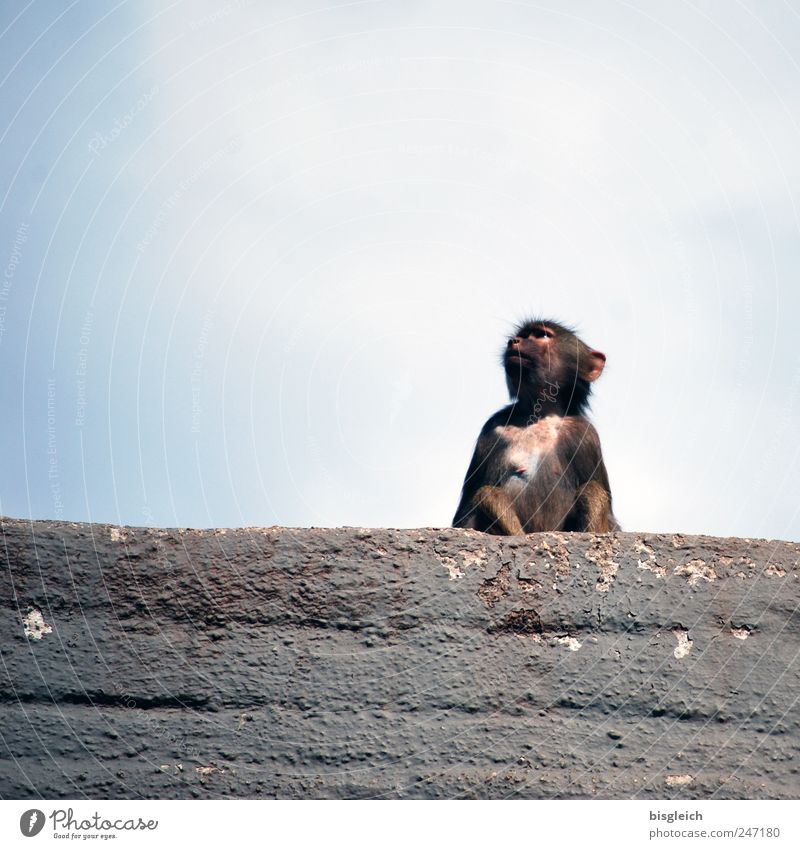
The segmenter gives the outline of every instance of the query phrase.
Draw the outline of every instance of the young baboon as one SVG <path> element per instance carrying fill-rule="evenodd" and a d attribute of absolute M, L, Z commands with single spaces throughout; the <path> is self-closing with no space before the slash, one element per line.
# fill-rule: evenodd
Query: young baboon
<path fill-rule="evenodd" d="M 481 432 L 463 484 L 461 499 L 452 525 L 497 534 L 514 535 L 542 531 L 581 531 L 604 532 L 620 530 L 612 511 L 612 498 L 598 434 L 585 416 L 592 384 L 603 371 L 606 355 L 585 345 L 571 329 L 551 320 L 533 320 L 524 322 L 509 340 L 502 359 L 512 403 L 489 418 Z"/>

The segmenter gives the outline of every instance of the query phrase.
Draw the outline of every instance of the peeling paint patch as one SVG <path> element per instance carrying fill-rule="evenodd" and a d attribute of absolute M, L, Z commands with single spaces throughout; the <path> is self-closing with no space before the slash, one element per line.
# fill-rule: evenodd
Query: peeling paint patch
<path fill-rule="evenodd" d="M 652 571 L 657 577 L 664 578 L 666 573 L 666 567 L 660 565 L 655 562 L 655 558 L 651 561 L 638 561 L 638 568 L 644 570 Z"/>
<path fill-rule="evenodd" d="M 634 546 L 634 550 L 638 553 L 647 555 L 647 560 L 638 560 L 638 568 L 641 569 L 651 571 L 659 577 L 664 578 L 666 574 L 666 567 L 657 563 L 656 558 L 655 550 L 643 540 L 637 540 Z"/>
<path fill-rule="evenodd" d="M 681 774 L 677 775 L 668 775 L 665 779 L 667 786 L 672 787 L 679 787 L 688 785 L 693 782 L 693 776 L 689 774 Z"/>
<path fill-rule="evenodd" d="M 571 651 L 578 651 L 582 647 L 582 643 L 579 642 L 576 638 L 569 636 L 564 636 L 556 638 L 556 642 L 567 647 Z"/>
<path fill-rule="evenodd" d="M 540 558 L 548 558 L 554 568 L 556 577 L 566 576 L 571 573 L 570 554 L 563 537 L 561 535 L 553 533 L 546 536 L 552 541 L 552 545 L 545 539 L 541 540 L 534 550 L 533 555 Z M 535 560 L 527 564 L 532 567 L 536 565 Z"/>
<path fill-rule="evenodd" d="M 708 582 L 712 582 L 717 579 L 717 575 L 713 567 L 707 565 L 705 561 L 700 559 L 694 559 L 686 563 L 675 567 L 674 574 L 687 577 L 690 586 L 695 586 L 702 580 Z"/>
<path fill-rule="evenodd" d="M 542 583 L 536 579 L 535 575 L 529 571 L 525 571 L 524 567 L 517 570 L 516 578 L 518 587 L 523 594 L 532 594 L 536 595 L 543 587 Z"/>
<path fill-rule="evenodd" d="M 450 580 L 456 580 L 463 577 L 463 573 L 454 559 L 446 556 L 436 555 L 437 558 L 442 566 L 444 566 L 448 573 Z"/>
<path fill-rule="evenodd" d="M 174 769 L 177 774 L 183 772 L 184 768 L 182 763 L 176 763 L 174 764 L 161 764 L 159 768 L 163 771 L 169 771 Z"/>
<path fill-rule="evenodd" d="M 688 631 L 681 629 L 674 629 L 672 633 L 677 638 L 678 644 L 674 650 L 673 654 L 676 659 L 682 659 L 689 653 L 694 642 L 689 638 Z"/>
<path fill-rule="evenodd" d="M 477 567 L 482 567 L 487 561 L 488 557 L 485 548 L 481 548 L 473 551 L 465 549 L 459 550 L 459 554 L 461 555 L 464 567 L 466 568 Z"/>
<path fill-rule="evenodd" d="M 52 627 L 44 621 L 42 614 L 38 609 L 32 609 L 22 620 L 24 631 L 27 637 L 36 640 L 41 640 L 43 636 L 52 632 Z"/>
<path fill-rule="evenodd" d="M 595 537 L 591 547 L 586 554 L 587 559 L 599 567 L 600 574 L 596 584 L 596 591 L 606 593 L 614 581 L 619 568 L 619 563 L 614 560 L 616 544 L 616 540 L 604 535 Z"/>
<path fill-rule="evenodd" d="M 731 628 L 730 633 L 737 639 L 741 640 L 745 640 L 749 637 L 750 633 L 749 629 L 745 628 Z"/>
<path fill-rule="evenodd" d="M 479 587 L 477 594 L 484 604 L 491 608 L 501 599 L 509 593 L 510 585 L 510 567 L 507 565 L 502 565 L 495 576 L 484 580 Z"/>
<path fill-rule="evenodd" d="M 217 772 L 223 775 L 224 770 L 220 768 L 212 766 L 200 766 L 195 768 L 195 772 L 199 774 L 202 777 L 207 777 Z"/>

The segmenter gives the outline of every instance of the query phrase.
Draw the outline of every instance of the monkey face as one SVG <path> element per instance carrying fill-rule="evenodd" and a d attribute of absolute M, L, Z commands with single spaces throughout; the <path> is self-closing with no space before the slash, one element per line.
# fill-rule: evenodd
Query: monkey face
<path fill-rule="evenodd" d="M 555 382 L 561 377 L 565 361 L 556 329 L 544 322 L 527 322 L 518 328 L 516 332 L 508 341 L 503 358 L 508 384 L 516 389 L 511 393 L 517 396 L 526 388 L 539 388 L 549 382 Z"/>
<path fill-rule="evenodd" d="M 553 396 L 561 390 L 568 389 L 570 400 L 565 402 L 564 412 L 575 404 L 582 407 L 589 395 L 589 384 L 601 375 L 605 362 L 605 355 L 588 347 L 570 329 L 552 321 L 536 320 L 523 323 L 509 340 L 503 355 L 503 362 L 510 396 L 530 402 L 545 393 L 551 402 L 557 401 Z"/>

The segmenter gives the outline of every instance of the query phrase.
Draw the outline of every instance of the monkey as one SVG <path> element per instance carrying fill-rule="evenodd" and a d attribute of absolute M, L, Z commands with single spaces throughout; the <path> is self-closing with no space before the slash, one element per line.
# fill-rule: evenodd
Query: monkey
<path fill-rule="evenodd" d="M 585 531 L 603 533 L 621 530 L 612 510 L 612 495 L 597 431 L 586 417 L 592 383 L 602 374 L 607 357 L 580 340 L 573 329 L 551 320 L 529 319 L 520 324 L 507 343 L 502 357 L 511 403 L 490 417 L 480 432 L 463 485 L 460 502 L 452 522 L 454 527 L 469 528 L 497 535 L 520 535 L 542 531 Z"/>

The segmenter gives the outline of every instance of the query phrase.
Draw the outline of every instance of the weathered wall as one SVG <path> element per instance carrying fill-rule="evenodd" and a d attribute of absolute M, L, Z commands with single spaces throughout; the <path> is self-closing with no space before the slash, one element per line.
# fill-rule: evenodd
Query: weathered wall
<path fill-rule="evenodd" d="M 605 536 L 555 534 L 506 539 L 457 530 L 304 530 L 166 531 L 4 520 L 0 575 L 0 794 L 4 797 L 281 797 L 800 798 L 800 567 L 800 545 L 776 542 L 632 534 Z"/>

